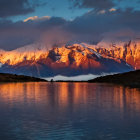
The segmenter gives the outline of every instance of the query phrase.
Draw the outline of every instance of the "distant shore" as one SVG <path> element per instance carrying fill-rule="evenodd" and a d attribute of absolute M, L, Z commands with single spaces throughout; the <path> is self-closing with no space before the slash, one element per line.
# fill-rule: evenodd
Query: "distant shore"
<path fill-rule="evenodd" d="M 135 70 L 137 71 L 125 72 L 127 73 L 116 74 L 104 76 L 98 77 L 94 79 L 85 81 L 74 81 L 70 80 L 64 81 L 63 80 L 51 81 L 49 82 L 69 82 L 76 83 L 80 82 L 95 83 L 107 83 L 120 85 L 127 86 L 133 88 L 140 88 L 140 70 Z"/>
<path fill-rule="evenodd" d="M 103 76 L 90 80 L 87 82 L 94 83 L 108 83 L 117 84 L 125 86 L 128 86 L 134 88 L 140 88 L 140 70 L 135 70 L 137 71 L 125 72 L 127 73 L 118 74 Z"/>
<path fill-rule="evenodd" d="M 29 76 L 19 75 L 14 74 L 0 73 L 0 82 L 48 82 L 46 80 L 42 79 Z"/>
<path fill-rule="evenodd" d="M 44 79 L 28 76 L 12 74 L 0 73 L 0 82 L 51 82 L 49 83 L 58 82 L 69 82 L 76 83 L 80 82 L 91 83 L 105 83 L 116 84 L 126 86 L 133 88 L 140 88 L 140 70 L 135 70 L 137 71 L 125 72 L 127 73 L 116 74 L 104 76 L 98 77 L 94 79 L 86 81 L 75 81 L 71 80 L 65 81 L 61 80 L 53 81 L 53 79 L 50 81 L 48 81 Z"/>

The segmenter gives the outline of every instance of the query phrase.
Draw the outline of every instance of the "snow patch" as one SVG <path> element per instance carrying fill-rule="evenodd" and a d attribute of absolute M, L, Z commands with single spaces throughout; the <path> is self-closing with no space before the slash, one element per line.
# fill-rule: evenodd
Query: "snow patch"
<path fill-rule="evenodd" d="M 132 66 L 127 63 L 126 64 L 126 65 L 130 67 Z"/>
<path fill-rule="evenodd" d="M 1 62 L 0 64 L 0 68 L 1 68 L 3 64 Z"/>
<path fill-rule="evenodd" d="M 99 58 L 101 58 L 101 55 L 98 53 L 94 51 L 94 54 Z"/>

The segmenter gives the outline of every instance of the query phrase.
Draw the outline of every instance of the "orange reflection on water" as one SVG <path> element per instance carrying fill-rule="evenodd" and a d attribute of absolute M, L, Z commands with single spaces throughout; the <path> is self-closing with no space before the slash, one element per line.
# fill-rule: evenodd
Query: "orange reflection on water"
<path fill-rule="evenodd" d="M 83 83 L 2 83 L 4 84 L 0 84 L 0 102 L 4 102 L 9 104 L 10 105 L 15 104 L 13 103 L 24 104 L 29 104 L 33 103 L 37 105 L 46 104 L 44 105 L 54 106 L 62 110 L 66 110 L 68 106 L 71 106 L 75 110 L 80 107 L 84 107 L 88 108 L 89 104 L 93 106 L 93 108 L 99 107 L 97 108 L 103 108 L 107 110 L 111 109 L 112 107 L 117 110 L 118 110 L 123 113 L 127 109 L 133 111 L 131 112 L 135 111 L 140 112 L 140 90 L 136 89 L 131 89 L 120 86 L 108 85 L 103 84 Z"/>

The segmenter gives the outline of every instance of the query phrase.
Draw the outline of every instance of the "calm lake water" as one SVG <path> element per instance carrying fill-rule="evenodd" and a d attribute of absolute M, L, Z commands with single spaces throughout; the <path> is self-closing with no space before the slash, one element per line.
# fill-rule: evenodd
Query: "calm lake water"
<path fill-rule="evenodd" d="M 140 90 L 136 89 L 131 89 L 120 86 L 108 85 L 109 84 L 77 83 L 8 83 L 6 84 L 0 84 L 0 140 L 140 140 Z"/>

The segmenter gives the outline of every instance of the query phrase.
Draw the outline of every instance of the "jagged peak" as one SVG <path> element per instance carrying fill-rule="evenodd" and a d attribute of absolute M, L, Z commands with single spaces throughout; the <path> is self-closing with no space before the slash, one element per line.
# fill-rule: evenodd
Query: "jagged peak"
<path fill-rule="evenodd" d="M 134 42 L 136 41 L 131 41 L 129 40 L 128 42 L 121 42 L 117 42 L 115 46 L 112 45 L 109 47 L 108 43 L 111 44 L 113 43 L 107 42 L 102 41 L 96 45 L 93 45 L 85 43 L 76 43 L 69 45 L 64 45 L 60 47 L 54 46 L 56 47 L 50 48 L 48 49 L 46 45 L 44 44 L 38 43 L 19 48 L 15 50 L 11 51 L 0 51 L 0 62 L 4 64 L 7 63 L 13 65 L 14 65 L 23 61 L 24 61 L 26 57 L 26 60 L 39 61 L 37 60 L 44 58 L 45 60 L 48 56 L 49 55 L 53 55 L 58 58 L 59 56 L 59 60 L 63 62 L 66 62 L 69 58 L 69 54 L 75 55 L 74 58 L 75 59 L 80 59 L 85 56 L 90 56 L 94 58 L 99 59 L 103 58 L 114 59 L 116 62 L 118 59 L 122 59 L 130 64 L 134 65 L 134 67 L 136 63 L 138 69 L 139 67 L 139 57 L 140 45 L 140 41 Z M 131 46 L 128 50 L 126 49 L 124 49 L 125 43 L 126 43 L 126 47 L 127 49 L 127 46 Z M 103 44 L 104 42 L 105 44 L 105 45 Z M 134 60 L 131 59 L 135 58 L 134 59 Z M 130 57 L 132 56 L 133 58 Z M 137 47 L 136 45 L 137 43 Z"/>
<path fill-rule="evenodd" d="M 110 41 L 108 40 L 104 40 L 100 41 L 97 45 L 98 48 L 112 48 L 110 49 L 115 48 L 121 48 L 122 47 L 123 48 L 137 45 L 140 46 L 140 39 L 137 39 L 133 40 L 135 39 L 131 39 L 129 40 L 124 41 L 116 40 Z"/>

